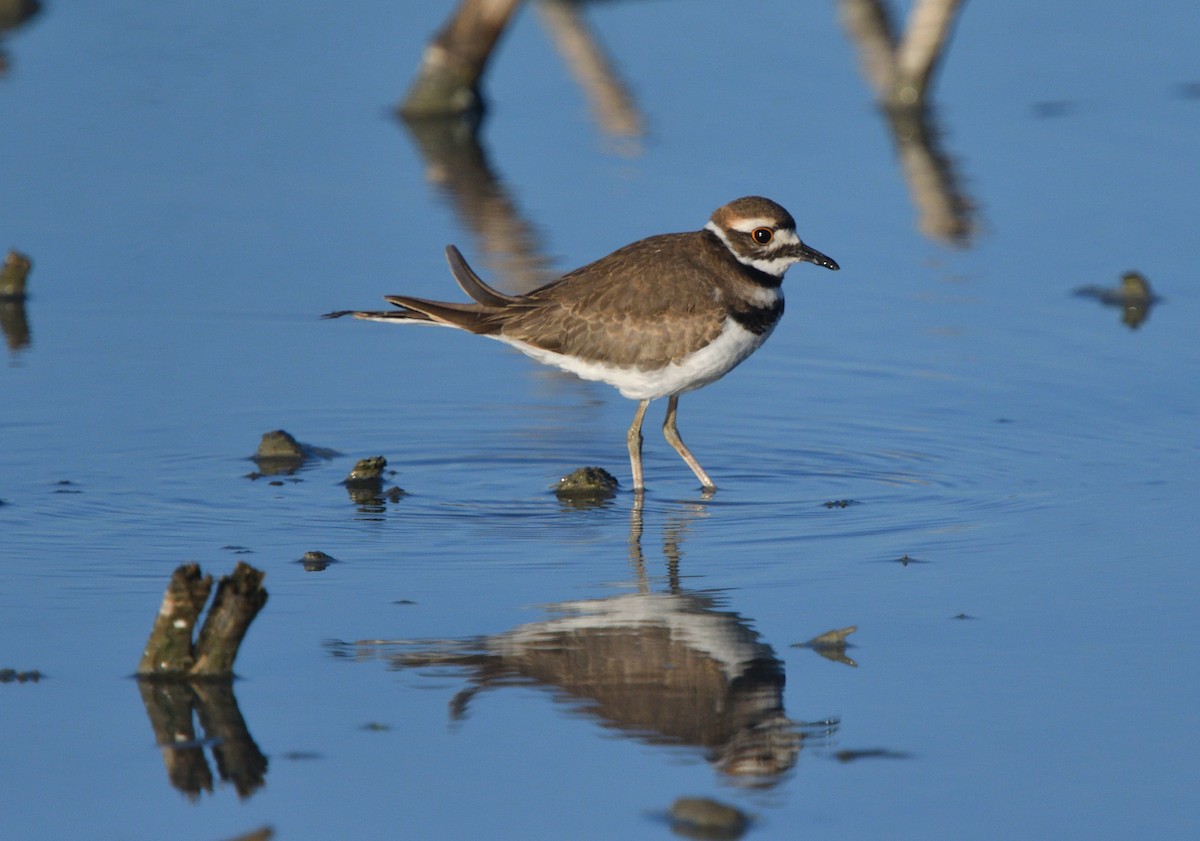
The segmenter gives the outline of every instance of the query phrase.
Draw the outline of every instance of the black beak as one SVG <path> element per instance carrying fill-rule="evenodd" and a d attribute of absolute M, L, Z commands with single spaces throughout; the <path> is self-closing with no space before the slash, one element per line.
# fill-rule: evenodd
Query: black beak
<path fill-rule="evenodd" d="M 798 257 L 802 260 L 836 271 L 840 268 L 836 261 L 816 250 L 802 243 L 798 247 Z"/>

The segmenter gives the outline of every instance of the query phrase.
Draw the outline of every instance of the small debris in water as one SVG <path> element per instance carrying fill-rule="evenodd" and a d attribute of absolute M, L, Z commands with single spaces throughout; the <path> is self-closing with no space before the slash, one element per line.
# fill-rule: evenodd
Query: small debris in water
<path fill-rule="evenodd" d="M 1053 118 L 1067 116 L 1075 112 L 1077 107 L 1075 103 L 1063 100 L 1051 100 L 1034 103 L 1031 107 L 1034 118 Z"/>
<path fill-rule="evenodd" d="M 1091 298 L 1106 306 L 1118 307 L 1122 309 L 1122 322 L 1131 329 L 1136 329 L 1146 320 L 1152 307 L 1163 300 L 1151 290 L 1148 280 L 1137 271 L 1128 271 L 1122 275 L 1120 285 L 1114 288 L 1089 285 L 1072 290 L 1075 296 Z"/>
<path fill-rule="evenodd" d="M 616 494 L 619 482 L 612 474 L 600 467 L 584 466 L 559 479 L 555 487 L 555 493 L 560 500 L 584 504 L 598 502 L 612 498 Z"/>
<path fill-rule="evenodd" d="M 274 829 L 269 826 L 265 826 L 258 829 L 242 835 L 227 839 L 225 841 L 270 841 L 274 836 Z"/>
<path fill-rule="evenodd" d="M 849 635 L 857 631 L 857 625 L 828 631 L 802 643 L 792 644 L 796 648 L 809 648 L 827 659 L 853 667 L 857 667 L 857 663 L 845 654 L 846 650 L 849 645 L 845 640 Z"/>
<path fill-rule="evenodd" d="M 905 759 L 910 758 L 910 754 L 903 752 L 892 751 L 884 749 L 867 749 L 865 750 L 844 750 L 836 752 L 834 756 L 839 762 L 846 763 L 863 759 Z"/>
<path fill-rule="evenodd" d="M 1200 99 L 1200 81 L 1189 81 L 1176 85 L 1176 93 L 1180 98 L 1187 99 Z"/>
<path fill-rule="evenodd" d="M 323 571 L 331 564 L 338 563 L 337 559 L 321 551 L 307 551 L 298 561 L 307 572 L 316 572 Z"/>
<path fill-rule="evenodd" d="M 675 832 L 690 838 L 719 840 L 724 839 L 737 839 L 745 832 L 750 823 L 750 819 L 736 807 L 730 806 L 708 798 L 683 797 L 676 800 L 667 814 Z"/>
<path fill-rule="evenodd" d="M 0 683 L 24 683 L 29 682 L 36 683 L 45 675 L 38 670 L 20 671 L 9 668 L 0 669 Z"/>
<path fill-rule="evenodd" d="M 828 509 L 839 508 L 846 508 L 850 506 L 860 504 L 858 501 L 850 499 L 841 499 L 839 500 L 826 501 L 823 505 Z"/>

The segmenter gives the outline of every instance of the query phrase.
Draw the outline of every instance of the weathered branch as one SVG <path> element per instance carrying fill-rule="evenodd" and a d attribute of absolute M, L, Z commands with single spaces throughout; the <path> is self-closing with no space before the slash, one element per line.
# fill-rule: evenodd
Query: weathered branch
<path fill-rule="evenodd" d="M 479 90 L 479 82 L 497 42 L 517 7 L 519 0 L 465 0 L 425 49 L 417 77 L 398 109 L 403 117 L 413 118 L 462 114 L 481 110 L 483 105 Z"/>
<path fill-rule="evenodd" d="M 221 578 L 210 611 L 193 646 L 192 640 L 194 627 L 212 588 L 212 576 L 202 576 L 198 563 L 182 565 L 173 574 L 137 671 L 139 677 L 182 678 L 186 677 L 227 678 L 232 676 L 234 661 L 247 629 L 267 599 L 267 591 L 261 585 L 265 574 L 239 561 L 232 575 Z"/>
<path fill-rule="evenodd" d="M 246 631 L 267 600 L 267 592 L 262 584 L 265 574 L 240 561 L 232 574 L 221 579 L 211 607 L 199 634 L 195 648 L 195 662 L 189 671 L 192 676 L 227 676 L 232 674 L 233 664 Z"/>
<path fill-rule="evenodd" d="M 193 629 L 211 591 L 212 576 L 202 576 L 198 564 L 192 563 L 179 566 L 172 576 L 137 671 L 139 676 L 166 675 L 180 675 L 188 673 L 194 664 L 192 641 Z"/>

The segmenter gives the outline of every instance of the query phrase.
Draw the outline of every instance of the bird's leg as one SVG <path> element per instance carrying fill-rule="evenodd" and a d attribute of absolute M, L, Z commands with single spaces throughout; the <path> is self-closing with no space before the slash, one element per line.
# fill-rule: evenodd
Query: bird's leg
<path fill-rule="evenodd" d="M 631 464 L 633 479 L 633 490 L 638 493 L 644 490 L 643 472 L 641 458 L 642 439 L 641 429 L 644 416 L 650 403 L 650 399 L 643 399 L 639 403 L 632 422 L 627 433 L 627 443 Z"/>
<path fill-rule="evenodd" d="M 715 484 L 697 460 L 688 449 L 682 440 L 676 426 L 676 418 L 678 403 L 678 395 L 670 395 L 663 427 L 663 434 L 666 439 L 692 470 L 706 491 L 711 491 L 717 489 Z"/>

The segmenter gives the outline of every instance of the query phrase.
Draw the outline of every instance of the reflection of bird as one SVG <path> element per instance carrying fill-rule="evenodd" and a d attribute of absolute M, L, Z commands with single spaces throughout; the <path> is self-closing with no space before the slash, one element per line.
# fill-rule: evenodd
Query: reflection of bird
<path fill-rule="evenodd" d="M 503 341 L 538 361 L 567 370 L 583 378 L 606 382 L 639 404 L 627 436 L 635 491 L 644 488 L 641 460 L 641 424 L 650 400 L 669 397 L 663 434 L 708 490 L 716 486 L 682 441 L 675 426 L 679 395 L 717 380 L 756 350 L 771 332 L 783 312 L 782 277 L 793 263 L 810 262 L 836 271 L 838 263 L 804 244 L 796 235 L 794 219 L 782 206 L 762 197 L 744 197 L 719 208 L 701 231 L 654 236 L 631 244 L 523 296 L 506 295 L 490 287 L 475 274 L 452 245 L 446 251 L 454 277 L 475 303 L 446 303 L 402 295 L 385 297 L 398 311 L 332 312 L 327 318 L 350 314 L 363 319 L 450 326 Z"/>
<path fill-rule="evenodd" d="M 1153 293 L 1146 278 L 1136 271 L 1130 271 L 1122 275 L 1120 287 L 1113 288 L 1091 285 L 1078 288 L 1074 291 L 1075 296 L 1092 298 L 1107 306 L 1123 307 L 1123 322 L 1132 329 L 1136 329 L 1148 316 L 1151 307 L 1163 299 Z"/>
<path fill-rule="evenodd" d="M 455 696 L 450 705 L 454 717 L 462 718 L 479 692 L 518 683 L 548 688 L 578 711 L 597 718 L 607 726 L 651 744 L 670 744 L 702 747 L 728 780 L 750 786 L 773 787 L 796 762 L 804 735 L 783 709 L 785 676 L 782 662 L 741 615 L 719 609 L 717 601 L 707 593 L 636 593 L 553 605 L 554 615 L 495 635 L 421 649 L 407 646 L 391 658 L 396 667 L 456 666 L 466 670 L 472 685 Z"/>

